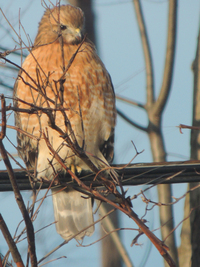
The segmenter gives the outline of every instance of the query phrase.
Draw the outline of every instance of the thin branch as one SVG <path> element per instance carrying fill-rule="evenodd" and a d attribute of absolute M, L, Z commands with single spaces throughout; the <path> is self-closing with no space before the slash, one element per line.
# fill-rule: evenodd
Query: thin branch
<path fill-rule="evenodd" d="M 1 214 L 0 215 L 0 228 L 5 239 L 8 245 L 10 251 L 12 255 L 13 259 L 16 264 L 17 267 L 24 267 L 24 265 L 23 263 L 20 255 L 16 245 L 13 239 Z"/>
<path fill-rule="evenodd" d="M 40 111 L 41 111 L 46 114 L 47 113 L 51 111 L 63 111 L 63 109 L 65 110 L 69 110 L 69 108 L 56 108 L 46 107 L 44 108 L 40 106 L 34 105 L 36 104 L 29 103 L 20 99 L 16 98 L 15 99 L 16 101 L 21 102 L 28 106 L 30 106 L 30 108 L 25 109 L 23 108 L 13 107 L 10 105 L 6 107 L 5 106 L 6 111 L 10 111 L 11 110 L 17 112 L 31 114 L 37 114 L 39 110 Z M 0 111 L 1 113 L 1 108 Z M 9 98 L 8 96 L 7 98 Z"/>
<path fill-rule="evenodd" d="M 10 53 L 10 50 L 13 54 L 21 57 L 21 53 L 17 51 L 22 49 L 23 49 L 23 48 L 11 50 L 9 49 L 8 51 L 8 49 L 1 46 L 0 45 L 0 50 L 3 50 L 5 52 L 9 51 Z M 22 54 L 23 57 L 26 57 L 28 55 L 26 54 L 27 55 Z"/>
<path fill-rule="evenodd" d="M 133 0 L 134 5 L 138 22 L 141 38 L 144 54 L 145 59 L 146 71 L 146 80 L 147 86 L 146 84 L 147 96 L 147 106 L 151 106 L 153 104 L 154 100 L 154 78 L 153 67 L 152 58 L 147 32 L 143 14 L 141 6 L 141 1 L 139 0 Z"/>
<path fill-rule="evenodd" d="M 197 130 L 200 130 L 200 127 L 198 126 L 191 126 L 183 124 L 178 125 L 180 126 L 176 126 L 179 128 L 181 135 L 183 133 L 182 130 L 183 129 Z"/>
<path fill-rule="evenodd" d="M 146 132 L 148 131 L 148 128 L 142 126 L 136 123 L 129 118 L 121 111 L 117 108 L 117 114 L 130 124 L 138 129 L 143 131 Z"/>
<path fill-rule="evenodd" d="M 169 0 L 169 4 L 168 25 L 168 32 L 167 43 L 166 47 L 167 47 L 165 59 L 165 65 L 164 70 L 163 81 L 161 89 L 158 98 L 154 107 L 156 114 L 159 115 L 163 112 L 165 104 L 166 104 L 170 91 L 171 87 L 175 58 L 175 50 L 176 40 L 177 20 L 177 9 L 178 3 L 177 5 L 178 0 Z"/>
<path fill-rule="evenodd" d="M 0 139 L 3 140 L 6 134 L 6 105 L 4 96 L 2 93 L 1 97 L 1 101 L 2 113 L 2 123 L 1 128 L 2 126 L 0 134 Z"/>
<path fill-rule="evenodd" d="M 143 109 L 145 109 L 145 106 L 142 104 L 137 102 L 124 97 L 117 95 L 116 94 L 116 99 L 120 100 L 126 103 L 139 107 Z"/>
<path fill-rule="evenodd" d="M 79 45 L 76 51 L 72 56 L 69 61 L 67 66 L 66 67 L 64 72 L 63 70 L 63 73 L 59 79 L 60 80 L 64 79 L 67 72 L 71 66 L 75 58 L 84 42 L 85 42 L 87 35 L 85 35 L 83 39 Z"/>
<path fill-rule="evenodd" d="M 47 97 L 46 95 L 41 92 L 41 90 L 39 91 L 39 86 L 35 81 L 23 68 L 11 61 L 6 58 L 4 54 L 3 56 L 0 52 L 0 58 L 4 59 L 4 60 L 12 65 L 16 66 L 16 67 L 24 73 L 25 73 L 28 78 L 32 81 L 35 86 L 36 84 L 36 88 L 32 85 L 31 84 L 26 82 L 23 77 L 19 74 L 18 77 L 22 79 L 22 81 L 32 89 L 37 92 L 40 92 L 40 93 L 45 99 L 45 96 L 48 100 L 49 101 L 54 104 L 54 101 L 52 99 L 48 98 Z"/>

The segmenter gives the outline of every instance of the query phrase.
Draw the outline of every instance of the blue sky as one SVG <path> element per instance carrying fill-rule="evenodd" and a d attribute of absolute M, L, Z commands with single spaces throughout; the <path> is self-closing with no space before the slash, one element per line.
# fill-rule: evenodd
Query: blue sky
<path fill-rule="evenodd" d="M 140 37 L 132 1 L 104 0 L 94 0 L 94 7 L 96 18 L 96 26 L 99 54 L 112 78 L 116 93 L 134 100 L 145 103 L 145 66 Z M 190 131 L 185 129 L 181 135 L 177 126 L 181 123 L 191 125 L 192 111 L 193 78 L 191 67 L 196 51 L 199 22 L 200 1 L 179 0 L 177 39 L 175 66 L 172 89 L 164 114 L 162 126 L 169 161 L 190 159 Z M 155 71 L 156 94 L 158 94 L 162 81 L 163 69 L 165 57 L 167 26 L 167 11 L 168 1 L 143 0 L 144 15 L 147 26 Z M 133 162 L 152 162 L 150 147 L 147 135 L 130 126 L 118 117 L 116 129 L 115 156 L 117 163 L 127 163 L 134 155 L 135 151 L 131 144 L 132 139 L 139 151 L 144 150 Z M 8 18 L 18 32 L 19 8 L 21 8 L 21 22 L 33 42 L 37 32 L 37 27 L 44 10 L 40 0 L 31 1 L 13 0 L 6 1 L 0 0 L 1 7 Z M 67 260 L 62 259 L 57 262 L 58 266 L 79 266 L 83 264 L 87 266 L 100 266 L 100 243 L 85 248 L 77 247 L 76 242 L 74 240 L 58 251 L 57 255 L 67 255 Z M 143 245 L 130 248 L 130 244 L 136 233 L 124 230 L 121 234 L 122 239 L 135 266 L 142 266 L 147 250 L 152 249 L 146 265 L 147 267 L 155 266 L 155 258 L 158 266 L 162 266 L 162 259 L 158 252 L 151 246 L 144 236 L 139 240 Z M 21 218 L 12 193 L 0 193 L 1 206 L 0 210 L 13 234 L 16 227 Z M 42 237 L 37 233 L 39 258 L 62 241 L 55 231 L 53 225 L 44 231 Z M 134 120 L 145 126 L 147 122 L 146 113 L 136 108 L 117 101 L 117 106 Z M 43 225 L 53 221 L 51 198 L 48 198 L 41 209 L 34 228 L 39 229 Z M 14 48 L 15 44 L 11 36 L 6 33 L 1 27 L 2 45 Z M 155 209 L 147 215 L 150 227 L 158 228 L 158 213 Z M 144 214 L 144 203 L 139 199 L 133 202 L 135 212 L 140 215 Z M 183 202 L 175 205 L 175 223 L 181 222 Z M 135 227 L 131 220 L 120 214 L 120 220 L 123 227 Z M 173 193 L 176 198 L 184 193 L 186 186 L 173 186 Z M 137 194 L 142 186 L 129 188 L 129 195 Z M 88 244 L 98 238 L 99 227 L 97 229 L 95 235 L 84 241 Z M 154 188 L 148 192 L 150 198 L 156 201 L 156 189 Z M 6 244 L 1 242 L 0 247 L 1 254 L 6 251 Z M 0 21 L 3 26 L 9 28 L 1 14 Z M 24 192 L 24 196 L 27 202 L 31 196 L 30 192 Z M 14 75 L 9 75 L 8 80 L 10 84 L 14 83 Z M 12 130 L 8 132 L 11 139 L 16 138 Z M 180 227 L 177 231 L 177 239 L 179 244 Z M 18 247 L 24 251 L 25 242 Z M 10 95 L 10 92 L 0 89 L 6 95 Z M 15 152 L 13 148 L 7 144 L 11 152 Z M 8 123 L 13 124 L 12 115 Z M 2 70 L 0 70 L 0 78 L 2 78 Z M 19 59 L 8 56 L 16 61 Z M 4 169 L 2 162 L 0 167 Z M 47 266 L 55 266 L 50 264 Z"/>

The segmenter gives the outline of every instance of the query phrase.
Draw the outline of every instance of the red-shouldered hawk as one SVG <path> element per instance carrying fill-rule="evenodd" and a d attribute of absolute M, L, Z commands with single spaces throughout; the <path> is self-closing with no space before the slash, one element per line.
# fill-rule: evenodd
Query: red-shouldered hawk
<path fill-rule="evenodd" d="M 93 163 L 99 168 L 105 166 L 103 162 L 111 161 L 113 157 L 114 130 L 116 117 L 115 98 L 111 79 L 104 65 L 97 54 L 94 45 L 86 38 L 75 56 L 75 53 L 83 40 L 84 24 L 84 15 L 81 9 L 67 5 L 47 9 L 39 24 L 38 33 L 34 43 L 34 47 L 25 60 L 23 64 L 14 88 L 14 98 L 15 106 L 24 109 L 30 109 L 32 104 L 39 107 L 52 109 L 52 115 L 55 119 L 55 123 L 61 130 L 70 135 L 66 128 L 63 114 L 59 109 L 61 103 L 70 122 L 74 133 L 80 147 L 84 146 L 85 151 Z M 16 112 L 15 116 L 16 124 L 19 128 L 37 137 L 39 142 L 18 131 L 17 136 L 19 153 L 29 167 L 36 166 L 37 178 L 44 177 L 52 180 L 55 174 L 64 171 L 59 163 L 53 156 L 42 137 L 42 132 L 47 130 L 49 142 L 62 159 L 67 167 L 78 170 L 89 170 L 89 168 L 79 157 L 75 156 L 69 146 L 56 130 L 50 126 L 48 116 L 40 110 L 35 114 Z M 54 212 L 57 231 L 65 240 L 93 223 L 92 204 L 91 198 L 83 197 L 83 194 L 73 189 L 67 188 L 63 190 L 59 189 L 52 189 Z M 86 235 L 90 236 L 94 230 L 94 225 L 87 230 L 79 234 L 75 239 L 81 239 Z M 72 63 L 69 67 L 70 59 Z"/>

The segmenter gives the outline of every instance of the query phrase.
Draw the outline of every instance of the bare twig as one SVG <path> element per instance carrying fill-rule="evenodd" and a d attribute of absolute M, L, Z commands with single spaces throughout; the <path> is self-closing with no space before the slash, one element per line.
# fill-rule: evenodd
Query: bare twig
<path fill-rule="evenodd" d="M 181 125 L 177 126 L 180 130 L 181 135 L 183 133 L 182 130 L 183 129 L 197 130 L 200 130 L 200 127 L 198 126 L 191 126 L 183 124 L 179 124 Z"/>
<path fill-rule="evenodd" d="M 4 95 L 1 95 L 1 99 L 2 115 L 2 120 L 1 129 L 0 136 L 0 140 L 3 140 L 6 134 L 6 108 L 5 99 Z"/>
<path fill-rule="evenodd" d="M 23 263 L 20 255 L 16 245 L 11 235 L 3 218 L 1 214 L 0 215 L 0 228 L 5 239 L 8 245 L 10 251 L 12 255 L 13 259 L 16 264 L 17 267 L 24 267 L 24 265 Z"/>
<path fill-rule="evenodd" d="M 179 225 L 175 225 L 177 226 L 170 232 L 168 236 L 166 236 L 165 241 L 169 236 L 169 235 L 173 234 L 171 233 L 173 232 L 186 220 L 190 218 L 191 214 L 194 210 L 199 208 L 200 206 L 198 206 L 196 207 L 191 209 L 189 213 L 185 218 L 184 216 L 184 219 L 177 224 Z"/>
<path fill-rule="evenodd" d="M 14 55 L 21 56 L 21 53 L 17 51 L 23 49 L 23 48 L 18 49 L 16 48 L 12 50 L 9 50 L 7 48 L 0 46 L 0 50 L 2 50 L 7 53 L 9 51 L 9 53 L 13 53 Z M 23 57 L 27 56 L 28 55 L 23 55 Z"/>
<path fill-rule="evenodd" d="M 133 100 L 131 100 L 125 97 L 119 96 L 121 95 L 116 95 L 116 99 L 120 100 L 126 103 L 139 107 L 143 109 L 145 109 L 144 105 Z"/>

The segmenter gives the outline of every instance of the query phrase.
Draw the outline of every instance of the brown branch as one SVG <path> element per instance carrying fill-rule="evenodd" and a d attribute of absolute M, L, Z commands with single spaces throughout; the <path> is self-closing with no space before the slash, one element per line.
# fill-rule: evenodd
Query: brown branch
<path fill-rule="evenodd" d="M 116 99 L 120 100 L 126 103 L 139 107 L 143 109 L 145 109 L 144 105 L 133 100 L 131 100 L 125 97 L 119 96 L 121 95 L 116 95 Z"/>
<path fill-rule="evenodd" d="M 46 107 L 44 108 L 40 106 L 34 105 L 36 104 L 29 103 L 25 101 L 18 98 L 15 98 L 14 100 L 22 103 L 28 106 L 30 106 L 31 107 L 26 109 L 24 108 L 13 107 L 10 105 L 5 107 L 5 110 L 8 111 L 13 111 L 23 113 L 32 114 L 36 114 L 39 112 L 37 111 L 42 111 L 43 113 L 47 113 L 51 111 L 65 111 L 70 109 L 68 108 L 56 108 Z M 14 98 L 6 97 L 4 98 L 12 99 Z M 53 100 L 54 104 L 56 103 Z M 0 108 L 0 112 L 2 111 Z"/>
<path fill-rule="evenodd" d="M 12 129 L 17 131 L 27 136 L 32 139 L 36 140 L 37 142 L 38 138 L 37 137 L 23 130 L 16 126 L 7 125 L 6 128 Z M 1 124 L 0 124 L 1 127 L 3 125 Z"/>
<path fill-rule="evenodd" d="M 169 0 L 169 4 L 168 25 L 168 32 L 167 43 L 166 47 L 167 47 L 165 59 L 165 64 L 164 71 L 163 80 L 160 92 L 157 100 L 154 107 L 155 111 L 158 116 L 164 111 L 164 108 L 168 98 L 170 92 L 172 80 L 174 66 L 175 56 L 176 33 L 177 25 L 177 4 L 178 0 Z"/>
<path fill-rule="evenodd" d="M 183 124 L 179 124 L 181 125 L 177 126 L 180 130 L 181 135 L 183 133 L 182 130 L 183 129 L 197 130 L 200 130 L 200 127 L 198 126 L 191 126 Z"/>
<path fill-rule="evenodd" d="M 37 261 L 35 249 L 35 241 L 33 225 L 30 218 L 27 210 L 22 197 L 16 181 L 15 175 L 12 168 L 11 164 L 4 146 L 3 143 L 3 139 L 5 135 L 5 134 L 4 130 L 1 130 L 0 147 L 0 152 L 2 156 L 2 158 L 7 169 L 10 180 L 15 196 L 16 201 L 18 205 L 24 219 L 27 229 L 27 234 L 28 244 L 31 261 L 31 266 L 33 267 L 37 267 Z M 6 125 L 6 121 L 5 110 L 5 102 L 2 107 L 2 125 Z M 1 97 L 3 103 L 5 99 Z"/>
<path fill-rule="evenodd" d="M 0 228 L 5 239 L 8 245 L 10 251 L 12 255 L 13 259 L 16 264 L 17 267 L 24 267 L 24 265 L 23 263 L 20 255 L 16 245 L 13 239 L 1 214 L 0 215 Z"/>
<path fill-rule="evenodd" d="M 18 50 L 27 49 L 26 47 L 24 48 L 17 48 L 19 49 L 15 48 L 11 50 L 9 49 L 8 51 L 8 49 L 1 46 L 0 45 L 0 50 L 3 50 L 5 52 L 7 53 L 5 54 L 10 53 L 8 54 L 13 53 L 14 55 L 21 56 L 21 53 L 17 52 Z M 24 57 L 28 55 L 22 55 Z M 15 68 L 14 70 L 16 70 Z"/>
<path fill-rule="evenodd" d="M 12 65 L 14 65 L 16 67 L 20 70 L 24 72 L 29 78 L 33 83 L 34 84 L 37 86 L 37 85 L 33 78 L 21 67 L 17 64 L 9 60 L 4 56 L 3 57 L 1 53 L 0 55 L 0 59 L 1 58 Z"/>
<path fill-rule="evenodd" d="M 0 134 L 0 139 L 3 140 L 4 136 L 5 138 L 6 132 L 6 109 L 5 109 L 6 107 L 4 95 L 2 93 L 1 97 L 1 101 L 2 113 L 2 121 L 1 128 L 2 126 Z"/>
<path fill-rule="evenodd" d="M 147 87 L 146 85 L 147 93 L 147 105 L 150 106 L 153 104 L 154 100 L 154 77 L 152 59 L 151 52 L 148 37 L 145 22 L 143 14 L 140 0 L 133 0 L 134 5 L 136 13 L 138 23 L 140 32 L 143 49 L 144 53 L 146 69 L 146 79 Z"/>

